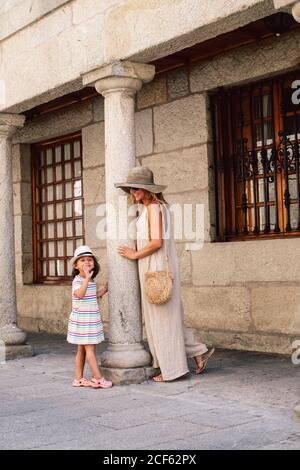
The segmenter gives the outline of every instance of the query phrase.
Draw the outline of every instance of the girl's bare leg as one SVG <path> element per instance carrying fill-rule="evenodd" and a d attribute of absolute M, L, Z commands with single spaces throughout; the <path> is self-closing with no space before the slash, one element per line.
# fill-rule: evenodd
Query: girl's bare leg
<path fill-rule="evenodd" d="M 78 345 L 77 352 L 75 360 L 75 369 L 76 379 L 79 380 L 83 377 L 83 373 L 84 369 L 85 361 L 86 354 L 85 347 L 84 345 Z"/>
<path fill-rule="evenodd" d="M 85 348 L 86 354 L 86 358 L 90 368 L 93 377 L 98 380 L 102 378 L 102 375 L 98 366 L 96 355 L 96 346 L 94 345 L 86 345 Z"/>

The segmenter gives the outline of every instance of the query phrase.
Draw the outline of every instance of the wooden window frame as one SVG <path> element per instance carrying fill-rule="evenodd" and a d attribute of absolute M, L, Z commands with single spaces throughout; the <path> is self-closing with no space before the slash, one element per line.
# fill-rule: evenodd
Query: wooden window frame
<path fill-rule="evenodd" d="M 211 96 L 212 123 L 214 138 L 214 157 L 216 200 L 216 241 L 234 241 L 294 237 L 300 236 L 300 110 L 300 105 L 294 106 L 288 101 L 291 91 L 289 87 L 292 81 L 300 78 L 300 69 L 287 74 L 269 78 L 242 86 L 219 90 Z M 293 175 L 296 179 L 297 198 L 292 199 L 289 189 L 289 183 Z M 290 223 L 290 212 L 297 204 L 298 218 L 297 226 L 292 227 Z M 295 138 L 289 140 L 290 134 L 287 134 L 287 120 L 292 117 Z M 254 99 L 257 95 L 259 100 L 260 117 L 254 116 Z M 267 94 L 266 105 L 269 103 L 271 111 L 264 116 L 264 98 Z M 260 128 L 261 141 L 258 147 L 258 137 L 253 131 Z M 260 186 L 263 186 L 264 197 L 263 201 L 259 200 Z M 270 186 L 274 193 L 274 199 L 269 194 Z M 262 229 L 262 212 L 264 212 L 264 229 Z M 259 173 L 258 164 L 262 168 L 263 173 Z M 249 99 L 248 105 L 243 104 L 245 99 Z M 242 178 L 237 177 L 241 168 Z M 239 98 L 239 108 L 235 105 Z M 270 218 L 273 209 L 274 219 Z M 273 134 L 270 139 L 268 133 Z M 240 132 L 239 138 L 236 132 Z"/>
<path fill-rule="evenodd" d="M 68 274 L 68 263 L 71 257 L 67 250 L 67 241 L 73 241 L 72 257 L 76 246 L 76 239 L 85 244 L 84 217 L 83 170 L 82 141 L 81 132 L 76 132 L 68 135 L 51 139 L 31 145 L 32 192 L 33 248 L 33 282 L 36 284 L 43 284 L 56 285 L 69 284 L 72 276 Z M 60 277 L 57 273 L 57 265 L 55 262 L 55 275 L 50 275 L 49 261 L 56 261 L 58 260 L 63 261 L 64 265 L 64 275 Z M 48 197 L 47 188 L 53 186 L 53 198 L 50 202 L 53 207 L 53 218 L 48 220 Z M 61 146 L 61 179 L 56 180 L 56 168 L 60 164 L 56 159 L 55 148 Z M 81 196 L 77 197 L 74 193 L 74 183 L 81 180 Z M 81 200 L 81 215 L 75 215 L 74 201 Z M 74 142 L 80 141 L 80 157 L 74 157 Z M 76 233 L 76 220 L 82 220 L 82 234 L 77 236 Z M 66 228 L 66 223 L 72 220 L 72 237 L 67 237 Z M 66 202 L 72 202 L 72 213 L 71 217 L 66 217 Z M 65 160 L 64 147 L 66 144 L 70 144 L 70 160 Z M 66 179 L 65 174 L 66 163 L 71 163 L 71 178 Z M 72 192 L 71 197 L 66 198 L 66 184 L 71 182 L 72 188 Z M 58 241 L 63 241 L 63 256 L 58 256 Z M 54 242 L 54 257 L 49 257 L 49 242 Z M 74 175 L 75 164 L 78 160 L 80 163 L 80 176 Z M 56 207 L 57 203 L 62 205 L 62 218 L 57 217 Z M 58 222 L 62 223 L 63 236 L 59 238 L 57 232 Z M 48 226 L 49 223 L 53 224 L 54 236 L 49 239 Z M 47 165 L 47 150 L 51 149 L 52 164 Z M 47 170 L 52 167 L 52 180 L 48 184 L 47 175 Z M 56 198 L 57 185 L 61 185 L 61 199 Z M 46 246 L 46 256 L 41 256 L 41 242 Z M 42 273 L 41 263 L 43 259 L 46 264 L 46 276 Z M 43 243 L 42 232 L 42 225 L 45 225 L 45 240 Z M 44 180 L 42 184 L 39 180 L 39 172 L 44 174 Z M 46 207 L 45 212 L 46 217 L 43 219 L 41 215 L 42 207 Z M 41 199 L 42 191 L 44 191 L 44 203 Z M 41 155 L 43 151 L 44 162 L 41 162 Z"/>

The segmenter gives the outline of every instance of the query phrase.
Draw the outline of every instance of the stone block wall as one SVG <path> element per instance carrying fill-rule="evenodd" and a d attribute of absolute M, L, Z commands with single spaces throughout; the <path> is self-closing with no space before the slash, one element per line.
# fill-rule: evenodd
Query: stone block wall
<path fill-rule="evenodd" d="M 295 31 L 251 46 L 245 46 L 204 61 L 159 75 L 139 92 L 136 101 L 136 144 L 137 164 L 149 166 L 154 172 L 157 182 L 168 185 L 164 195 L 169 203 L 204 203 L 204 248 L 197 251 L 188 250 L 185 239 L 177 241 L 186 324 L 194 328 L 203 341 L 221 347 L 283 353 L 290 353 L 292 340 L 300 336 L 300 307 L 298 266 L 300 238 L 219 243 L 215 242 L 214 176 L 209 100 L 209 93 L 221 85 L 232 86 L 290 70 L 299 54 L 300 33 Z M 27 168 L 29 143 L 81 129 L 83 144 L 83 186 L 85 202 L 85 225 L 86 241 L 100 257 L 105 278 L 106 272 L 105 242 L 96 238 L 97 207 L 105 198 L 104 127 L 103 100 L 99 97 L 29 122 L 16 135 L 14 153 L 14 178 L 19 322 L 23 328 L 56 332 L 64 332 L 70 308 L 69 286 L 30 286 L 30 244 L 27 223 L 31 217 L 27 203 L 20 209 L 21 193 L 30 189 Z M 48 296 L 55 299 L 50 310 L 44 299 Z M 103 307 L 106 328 L 108 317 L 106 298 Z"/>
<path fill-rule="evenodd" d="M 99 242 L 96 237 L 95 230 L 97 221 L 96 210 L 98 204 L 105 201 L 104 132 L 104 111 L 103 100 L 100 96 L 95 98 L 26 122 L 25 126 L 14 136 L 13 155 L 13 166 L 16 266 L 18 321 L 19 325 L 27 331 L 46 331 L 52 333 L 65 333 L 71 306 L 71 286 L 65 285 L 33 285 L 32 215 L 30 144 L 48 139 L 53 137 L 62 136 L 81 130 L 83 147 L 83 182 L 85 235 L 86 243 L 90 245 L 100 260 L 101 272 L 98 276 L 98 284 L 102 284 L 107 275 L 105 242 Z M 103 298 L 101 304 L 105 328 L 107 332 L 108 311 L 107 298 Z"/>
<path fill-rule="evenodd" d="M 199 62 L 158 76 L 139 93 L 137 101 L 137 157 L 139 162 L 150 167 L 157 176 L 158 182 L 169 185 L 165 193 L 169 203 L 201 203 L 205 205 L 205 221 L 204 248 L 198 251 L 187 251 L 185 241 L 177 242 L 182 284 L 182 294 L 185 311 L 185 321 L 187 325 L 193 327 L 201 340 L 219 347 L 289 354 L 292 350 L 292 341 L 300 338 L 300 307 L 298 265 L 300 258 L 300 238 L 219 243 L 215 242 L 215 221 L 213 156 L 209 102 L 209 93 L 221 86 L 234 86 L 285 72 L 296 67 L 299 47 L 300 35 L 297 30 L 276 38 L 269 38 L 254 45 L 242 47 Z"/>
<path fill-rule="evenodd" d="M 232 1 L 218 0 L 176 0 L 21 0 L 7 0 L 0 3 L 0 76 L 5 86 L 5 99 L 0 104 L 0 110 L 18 113 L 81 88 L 81 74 L 113 61 L 130 59 L 140 62 L 149 62 L 240 27 L 275 12 L 273 0 L 236 0 Z"/>

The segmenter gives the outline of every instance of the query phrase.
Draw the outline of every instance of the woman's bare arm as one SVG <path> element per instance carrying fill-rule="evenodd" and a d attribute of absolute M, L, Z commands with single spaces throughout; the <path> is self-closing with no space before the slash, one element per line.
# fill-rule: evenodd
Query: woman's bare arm
<path fill-rule="evenodd" d="M 162 237 L 162 216 L 159 204 L 155 203 L 156 204 L 151 204 L 147 206 L 149 224 L 150 224 L 149 230 L 150 234 L 150 241 L 142 250 L 137 251 L 136 260 L 150 255 L 162 247 L 163 242 Z"/>
<path fill-rule="evenodd" d="M 118 246 L 117 250 L 119 254 L 129 259 L 136 260 L 150 255 L 156 251 L 161 247 L 163 243 L 162 236 L 162 215 L 158 203 L 154 203 L 147 206 L 148 215 L 148 219 L 150 224 L 150 241 L 144 248 L 139 251 L 133 248 L 123 245 Z"/>

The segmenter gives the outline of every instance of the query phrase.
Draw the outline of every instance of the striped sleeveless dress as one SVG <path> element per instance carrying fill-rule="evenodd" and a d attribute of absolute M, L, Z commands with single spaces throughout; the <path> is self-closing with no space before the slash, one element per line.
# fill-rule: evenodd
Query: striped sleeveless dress
<path fill-rule="evenodd" d="M 78 275 L 73 279 L 72 288 L 72 311 L 69 318 L 67 339 L 68 343 L 85 345 L 94 344 L 98 344 L 105 340 L 102 320 L 96 294 L 97 290 L 96 284 L 92 279 L 89 283 L 85 295 L 82 299 L 77 298 L 74 294 L 75 291 L 83 285 L 84 278 Z"/>

